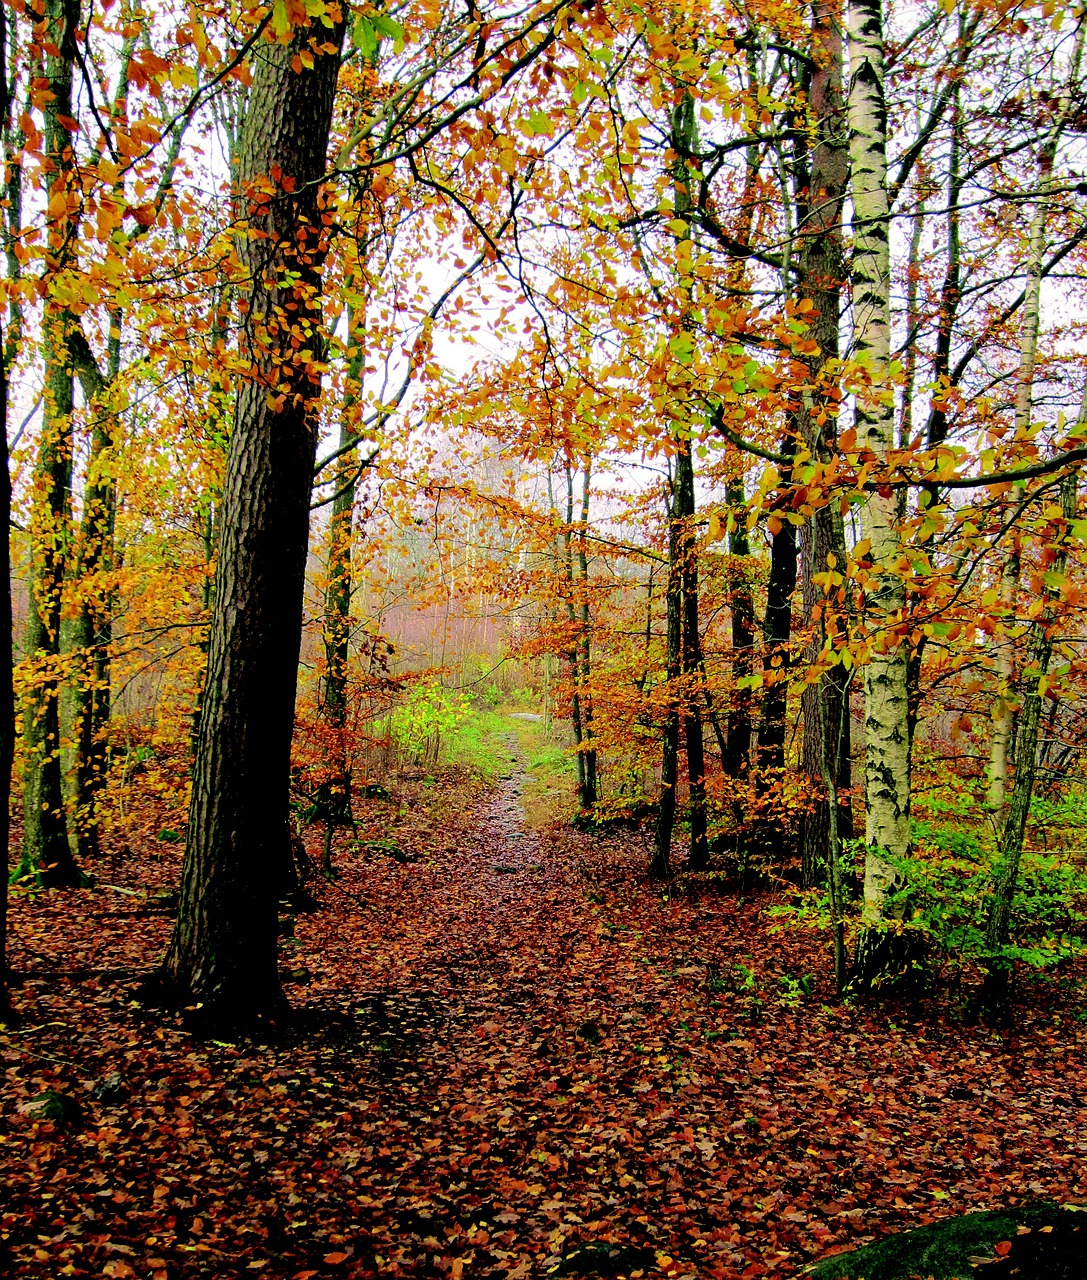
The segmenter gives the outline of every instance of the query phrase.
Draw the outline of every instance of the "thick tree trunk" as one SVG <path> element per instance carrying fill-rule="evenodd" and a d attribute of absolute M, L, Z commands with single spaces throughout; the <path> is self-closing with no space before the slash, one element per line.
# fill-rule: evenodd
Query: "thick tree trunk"
<path fill-rule="evenodd" d="M 868 625 L 873 647 L 866 673 L 866 754 L 865 758 L 866 854 L 862 927 L 857 944 L 857 975 L 862 985 L 878 985 L 901 977 L 912 960 L 911 950 L 896 927 L 905 914 L 904 904 L 893 896 L 904 883 L 902 867 L 911 850 L 907 669 L 909 652 L 900 631 L 905 604 L 904 584 L 898 568 L 900 501 L 893 491 L 886 496 L 871 493 L 865 507 L 865 535 L 870 540 L 875 582 L 867 597 Z M 890 279 L 883 29 L 880 0 L 853 0 L 849 9 L 850 83 L 849 108 L 854 237 L 852 292 L 856 359 L 866 367 L 872 389 L 857 396 L 856 416 L 858 440 L 880 460 L 894 447 L 894 400 L 889 382 L 890 342 Z"/>
<path fill-rule="evenodd" d="M 83 510 L 69 573 L 77 596 L 75 615 L 68 629 L 67 642 L 75 667 L 68 708 L 75 749 L 69 800 L 69 839 L 76 857 L 94 859 L 100 854 L 98 795 L 105 782 L 108 764 L 106 735 L 110 716 L 110 670 L 114 597 L 105 579 L 113 567 L 116 484 L 112 473 L 116 423 L 109 396 L 120 369 L 120 312 L 111 315 L 107 371 L 103 377 L 81 330 L 72 330 L 68 345 L 92 415 L 91 444 L 84 489 Z"/>
<path fill-rule="evenodd" d="M 3 576 L 0 588 L 0 774 L 4 783 L 0 829 L 3 864 L 0 870 L 0 1021 L 9 1015 L 11 986 L 7 942 L 11 784 L 15 737 L 15 710 L 13 688 L 13 651 L 10 550 L 11 488 L 8 449 L 8 407 L 9 373 L 18 349 L 15 343 L 10 344 L 12 324 L 17 330 L 21 317 L 15 302 L 9 302 L 10 324 L 5 328 L 4 317 L 0 315 L 0 443 L 2 469 L 0 476 L 0 506 L 5 530 L 0 549 L 0 572 Z M 5 161 L 11 126 L 10 82 L 8 78 L 9 18 L 7 10 L 0 7 L 0 126 L 5 144 Z M 8 216 L 21 217 L 21 171 L 14 164 L 5 181 L 8 198 Z M 8 243 L 9 278 L 17 278 L 20 266 Z M 20 207 L 13 211 L 10 204 L 14 196 Z M 10 42 L 13 52 L 16 41 L 13 31 Z M 8 241 L 9 224 L 4 229 Z"/>
<path fill-rule="evenodd" d="M 248 1021 L 276 1015 L 285 1005 L 276 966 L 277 904 L 289 842 L 289 773 L 316 435 L 315 404 L 320 390 L 321 268 L 326 249 L 322 194 L 342 27 L 332 32 L 317 21 L 286 46 L 265 44 L 260 49 L 240 151 L 238 210 L 249 226 L 238 240 L 239 256 L 250 272 L 246 316 L 251 371 L 240 387 L 221 506 L 218 568 L 178 919 L 163 969 L 172 997 L 214 1022 Z M 313 39 L 324 48 L 297 72 L 290 65 Z"/>
<path fill-rule="evenodd" d="M 75 885 L 81 880 L 69 847 L 64 809 L 60 752 L 59 678 L 61 595 L 70 528 L 71 438 L 74 397 L 73 371 L 67 344 L 72 325 L 70 313 L 47 296 L 42 323 L 43 421 L 33 477 L 30 526 L 31 543 L 27 638 L 27 651 L 34 668 L 23 711 L 23 730 L 26 758 L 24 785 L 24 837 L 22 859 L 16 875 L 36 878 L 45 885 Z M 65 122 L 72 116 L 72 64 L 75 56 L 76 16 L 59 0 L 51 0 L 46 9 L 51 43 L 45 64 L 51 97 L 44 108 L 45 146 L 53 167 L 50 196 L 63 194 L 63 213 L 49 219 L 47 235 L 59 272 L 69 265 L 71 229 L 66 200 L 75 181 L 71 136 Z"/>

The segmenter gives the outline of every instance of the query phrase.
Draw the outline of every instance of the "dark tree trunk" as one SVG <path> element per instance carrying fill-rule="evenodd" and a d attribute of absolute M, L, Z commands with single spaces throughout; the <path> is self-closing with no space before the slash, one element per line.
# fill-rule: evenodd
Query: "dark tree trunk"
<path fill-rule="evenodd" d="M 810 70 L 810 99 L 815 129 L 806 189 L 800 193 L 799 297 L 813 302 L 809 335 L 818 348 L 807 360 L 813 392 L 796 410 L 797 433 L 820 462 L 831 459 L 836 431 L 836 401 L 829 386 L 824 390 L 827 363 L 838 357 L 841 290 L 844 268 L 841 222 L 848 169 L 848 132 L 842 89 L 842 36 L 832 5 L 817 0 L 812 23 L 814 42 L 821 51 L 820 62 Z M 850 748 L 848 707 L 842 707 L 844 671 L 838 666 L 820 679 L 828 687 L 809 686 L 802 697 L 804 736 L 802 764 L 816 798 L 811 814 L 803 821 L 801 831 L 802 884 L 813 885 L 824 876 L 830 831 L 829 802 L 823 786 L 823 761 L 828 761 L 840 790 L 848 793 Z M 801 528 L 801 560 L 804 613 L 816 634 L 832 632 L 823 615 L 828 608 L 838 609 L 843 603 L 833 591 L 829 598 L 813 577 L 828 571 L 828 554 L 845 564 L 844 535 L 840 515 L 824 506 Z M 853 836 L 848 800 L 838 808 L 838 835 L 843 842 Z M 810 662 L 817 655 L 814 646 L 806 656 Z"/>
<path fill-rule="evenodd" d="M 348 712 L 348 674 L 351 628 L 353 522 L 358 473 L 354 445 L 357 441 L 350 414 L 358 399 L 358 390 L 365 363 L 365 334 L 354 310 L 348 313 L 349 347 L 352 351 L 347 372 L 347 388 L 337 448 L 343 451 L 335 474 L 330 523 L 325 614 L 325 636 L 326 668 L 323 695 L 323 713 L 335 737 L 331 748 L 335 753 L 328 785 L 330 801 L 326 839 L 326 873 L 331 870 L 331 833 L 333 824 L 352 824 L 352 775 L 347 740 Z"/>
<path fill-rule="evenodd" d="M 679 523 L 674 510 L 669 513 L 669 558 L 666 594 L 666 647 L 667 705 L 662 744 L 661 790 L 653 853 L 649 869 L 650 876 L 655 879 L 667 879 L 670 874 L 671 842 L 675 820 L 680 720 L 677 692 L 681 669 L 682 629 L 682 547 Z"/>
<path fill-rule="evenodd" d="M 212 1022 L 231 1023 L 275 1016 L 285 1006 L 276 964 L 277 902 L 289 849 L 289 772 L 316 434 L 314 410 L 319 391 L 321 265 L 326 251 L 322 189 L 339 55 L 318 52 L 311 67 L 293 71 L 290 63 L 311 39 L 338 46 L 343 34 L 316 23 L 286 46 L 262 45 L 255 69 L 239 160 L 239 213 L 248 220 L 249 236 L 239 239 L 239 256 L 250 272 L 244 337 L 249 346 L 250 374 L 240 387 L 221 506 L 218 566 L 178 920 L 163 971 L 171 996 Z"/>
<path fill-rule="evenodd" d="M 81 878 L 69 848 L 62 787 L 59 671 L 61 603 L 65 560 L 70 530 L 71 436 L 74 395 L 73 370 L 67 343 L 73 326 L 70 312 L 47 301 L 42 321 L 43 399 L 42 431 L 33 476 L 27 651 L 36 667 L 25 701 L 23 726 L 26 755 L 24 787 L 24 844 L 18 875 L 32 877 L 49 886 L 77 885 Z M 50 34 L 45 70 L 51 96 L 44 109 L 44 139 L 51 167 L 50 193 L 63 193 L 66 199 L 75 180 L 72 153 L 72 137 L 65 122 L 72 116 L 72 67 L 76 50 L 75 16 L 61 0 L 50 0 L 45 12 Z M 67 211 L 49 221 L 47 232 L 50 249 L 59 264 L 69 260 L 73 238 Z"/>
<path fill-rule="evenodd" d="M 106 579 L 113 566 L 116 486 L 112 471 L 116 423 L 109 401 L 110 390 L 120 370 L 120 312 L 111 313 L 107 374 L 103 376 L 80 328 L 72 330 L 68 346 L 92 414 L 91 446 L 84 489 L 83 512 L 69 572 L 78 594 L 77 608 L 68 632 L 68 646 L 74 660 L 74 678 L 70 701 L 71 732 L 76 743 L 70 803 L 70 841 L 77 856 L 92 859 L 100 854 L 98 795 L 105 781 L 108 763 L 106 737 L 110 715 L 110 651 L 112 640 L 113 594 Z"/>
<path fill-rule="evenodd" d="M 578 585 L 580 630 L 578 658 L 580 665 L 579 681 L 582 689 L 581 713 L 584 748 L 584 782 L 581 804 L 582 808 L 591 809 L 598 801 L 597 751 L 593 743 L 592 644 L 592 620 L 589 590 L 589 564 L 585 536 L 589 528 L 591 461 L 587 457 L 584 464 L 580 530 L 578 545 Z"/>
<path fill-rule="evenodd" d="M 732 665 L 734 681 L 738 682 L 752 674 L 755 632 L 753 600 L 745 563 L 750 551 L 745 521 L 743 488 L 740 482 L 733 480 L 728 483 L 727 498 L 732 518 L 732 527 L 729 537 L 730 560 L 729 591 L 731 619 Z M 725 775 L 734 779 L 745 778 L 749 772 L 752 737 L 752 696 L 749 688 L 743 687 L 734 692 L 727 722 L 727 752 L 724 764 Z"/>
<path fill-rule="evenodd" d="M 683 676 L 683 718 L 689 789 L 688 809 L 690 824 L 689 866 L 691 870 L 703 870 L 708 862 L 707 824 L 703 727 L 696 686 L 702 679 L 702 658 L 699 622 L 698 569 L 697 541 L 694 528 L 695 496 L 692 441 L 688 438 L 681 441 L 676 459 L 673 514 L 680 522 L 682 612 L 681 647 L 681 669 Z"/>
<path fill-rule="evenodd" d="M 0 1020 L 10 1012 L 10 980 L 7 944 L 7 934 L 11 781 L 15 737 L 13 679 L 13 653 L 10 548 L 11 489 L 7 435 L 9 370 L 17 351 L 16 344 L 9 346 L 10 328 L 6 331 L 0 314 L 0 450 L 2 454 L 2 473 L 0 477 L 0 511 L 3 515 L 5 533 L 0 548 L 0 572 L 3 576 L 0 591 L 0 773 L 4 782 L 2 809 L 0 813 L 0 844 L 3 854 L 0 885 Z M 6 144 L 9 138 L 11 119 L 10 83 L 8 77 L 8 12 L 0 5 L 0 126 Z M 21 197 L 21 184 L 17 180 L 13 194 L 10 174 L 6 184 L 10 208 L 11 196 Z M 14 276 L 18 269 L 18 261 L 11 253 L 8 266 Z M 12 320 L 18 325 L 19 313 L 12 304 Z"/>
<path fill-rule="evenodd" d="M 795 526 L 786 520 L 771 537 L 771 558 L 763 629 L 765 645 L 764 686 L 758 735 L 758 784 L 763 791 L 778 784 L 785 762 L 787 698 L 787 674 L 789 666 L 792 614 L 791 602 L 797 579 L 797 543 Z"/>

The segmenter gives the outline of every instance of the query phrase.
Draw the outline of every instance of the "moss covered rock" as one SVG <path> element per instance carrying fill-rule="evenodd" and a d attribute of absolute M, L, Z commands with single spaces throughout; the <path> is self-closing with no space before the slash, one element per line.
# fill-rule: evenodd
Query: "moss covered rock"
<path fill-rule="evenodd" d="M 1039 1280 L 1082 1280 L 1087 1274 L 1087 1211 L 1048 1204 L 1033 1204 L 1014 1209 L 980 1212 L 950 1219 L 896 1235 L 860 1249 L 821 1260 L 806 1271 L 815 1280 L 933 1280 Z"/>

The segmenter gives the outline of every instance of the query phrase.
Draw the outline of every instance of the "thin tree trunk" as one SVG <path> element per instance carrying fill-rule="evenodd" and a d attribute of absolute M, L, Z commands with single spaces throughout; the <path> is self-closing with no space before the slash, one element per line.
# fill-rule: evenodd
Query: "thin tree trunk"
<path fill-rule="evenodd" d="M 892 927 L 904 918 L 905 907 L 895 893 L 904 883 L 902 867 L 911 852 L 907 671 L 908 649 L 900 632 L 905 604 L 904 584 L 898 567 L 900 503 L 896 494 L 871 493 L 865 505 L 865 533 L 870 542 L 876 585 L 867 600 L 867 624 L 873 647 L 866 673 L 866 755 L 865 759 L 866 855 L 862 925 L 857 944 L 857 976 L 863 985 L 878 985 L 901 976 L 913 957 L 901 934 Z M 888 383 L 890 355 L 890 276 L 886 144 L 887 117 L 884 90 L 884 41 L 880 0 L 852 0 L 849 11 L 850 86 L 849 97 L 850 145 L 854 231 L 852 289 L 856 358 L 867 367 L 873 391 L 856 396 L 856 422 L 859 442 L 881 460 L 894 448 L 894 406 Z"/>
<path fill-rule="evenodd" d="M 239 239 L 238 253 L 249 274 L 246 338 L 252 367 L 239 391 L 221 507 L 218 569 L 178 918 L 162 975 L 171 996 L 212 1022 L 233 1023 L 275 1016 L 285 1006 L 277 968 L 277 900 L 289 844 L 289 774 L 316 436 L 316 401 L 320 391 L 321 269 L 327 246 L 322 216 L 326 158 L 343 27 L 329 29 L 318 21 L 296 33 L 290 45 L 264 45 L 257 60 L 239 159 L 240 212 L 250 231 Z M 336 50 L 317 52 L 308 67 L 310 39 Z M 304 49 L 308 53 L 299 72 L 290 65 Z"/>
<path fill-rule="evenodd" d="M 988 911 L 986 942 L 990 957 L 982 1000 L 997 1017 L 1006 1014 L 1012 966 L 1000 953 L 1009 943 L 1011 918 L 1037 766 L 1038 746 L 1044 696 L 1043 685 L 1052 655 L 1055 624 L 1052 607 L 1067 567 L 1067 540 L 1069 528 L 1077 513 L 1077 475 L 1073 470 L 1061 481 L 1061 509 L 1064 525 L 1059 537 L 1057 553 L 1046 579 L 1059 585 L 1045 587 L 1043 613 L 1032 622 L 1029 655 L 1026 667 L 1017 740 L 1017 754 L 1012 794 L 1001 838 L 999 855 Z M 1087 391 L 1080 411 L 1080 423 L 1087 421 Z"/>
<path fill-rule="evenodd" d="M 731 562 L 728 582 L 731 618 L 731 658 L 734 680 L 737 684 L 752 675 L 755 637 L 755 619 L 751 588 L 744 563 L 751 552 L 746 527 L 742 483 L 730 479 L 726 492 L 730 515 L 729 547 Z M 731 779 L 746 778 L 749 771 L 752 739 L 752 695 L 749 688 L 743 687 L 735 690 L 727 720 L 727 751 L 723 764 L 724 773 Z"/>
<path fill-rule="evenodd" d="M 763 627 L 765 649 L 763 694 L 758 731 L 757 764 L 757 783 L 760 793 L 765 794 L 780 784 L 781 773 L 784 768 L 788 685 L 787 678 L 790 662 L 789 646 L 792 632 L 792 598 L 797 582 L 797 549 L 796 528 L 789 520 L 782 520 L 780 527 L 771 534 L 770 567 Z"/>
<path fill-rule="evenodd" d="M 580 525 L 580 535 L 578 541 L 578 602 L 580 626 L 579 647 L 580 683 L 582 691 L 582 715 L 584 770 L 584 789 L 580 806 L 589 810 L 597 803 L 598 795 L 597 768 L 597 751 L 593 744 L 593 704 L 591 682 L 591 632 L 592 624 L 589 591 L 589 570 L 586 540 L 590 506 L 591 459 L 586 458 L 584 463 Z"/>
<path fill-rule="evenodd" d="M 671 841 L 675 822 L 680 720 L 677 691 L 681 670 L 682 632 L 682 542 L 679 522 L 674 509 L 669 511 L 669 555 L 666 594 L 666 647 L 667 705 L 662 742 L 661 784 L 658 816 L 655 831 L 654 849 L 649 868 L 651 879 L 667 879 L 670 875 Z"/>
<path fill-rule="evenodd" d="M 579 809 L 586 809 L 590 807 L 586 802 L 589 794 L 585 751 L 582 746 L 585 741 L 581 692 L 581 665 L 578 638 L 578 618 L 575 600 L 576 588 L 573 561 L 573 537 L 574 491 L 573 471 L 568 460 L 564 466 L 567 489 L 566 520 L 563 535 L 563 559 L 565 576 L 566 606 L 569 635 L 569 647 L 567 656 L 572 684 L 571 707 L 571 722 L 574 740 Z"/>
<path fill-rule="evenodd" d="M 839 330 L 844 259 L 841 223 L 849 162 L 842 83 L 843 46 L 837 8 L 826 0 L 817 0 L 812 13 L 812 42 L 818 56 L 810 72 L 810 100 L 815 136 L 809 159 L 805 151 L 797 180 L 807 185 L 798 192 L 798 297 L 811 302 L 809 337 L 817 348 L 806 360 L 812 392 L 803 394 L 795 412 L 796 432 L 817 460 L 828 463 L 834 451 L 837 428 L 836 388 L 825 386 L 840 350 Z M 830 828 L 829 800 L 823 785 L 823 757 L 838 760 L 837 790 L 849 789 L 849 718 L 847 708 L 839 716 L 844 672 L 834 667 L 805 689 L 801 698 L 803 718 L 802 770 L 811 781 L 812 803 L 800 827 L 801 879 L 805 887 L 819 883 L 825 874 Z M 844 563 L 844 533 L 840 516 L 834 507 L 822 506 L 799 530 L 803 612 L 813 633 L 826 633 L 825 609 L 833 603 L 815 581 L 815 575 L 829 572 L 831 557 Z M 821 735 L 840 719 L 844 726 L 842 750 L 831 750 Z M 853 836 L 849 806 L 840 806 L 837 821 L 841 839 Z M 819 645 L 813 641 L 805 655 L 809 663 L 816 660 Z"/>
<path fill-rule="evenodd" d="M 680 440 L 675 465 L 672 512 L 679 531 L 680 579 L 682 620 L 680 637 L 682 688 L 682 718 L 688 769 L 688 808 L 690 824 L 689 866 L 691 870 L 704 870 L 708 860 L 704 740 L 700 708 L 695 686 L 701 680 L 702 666 L 699 613 L 697 542 L 694 529 L 695 496 L 692 441 L 687 438 Z"/>
<path fill-rule="evenodd" d="M 352 780 L 347 741 L 348 707 L 348 672 L 351 628 L 353 520 L 357 486 L 356 454 L 350 447 L 357 439 L 350 414 L 359 397 L 359 387 L 365 365 L 365 333 L 356 311 L 348 311 L 348 344 L 350 351 L 347 373 L 347 388 L 342 412 L 338 446 L 343 451 L 336 472 L 329 530 L 325 622 L 326 669 L 323 694 L 323 712 L 334 735 L 333 775 L 328 784 L 329 806 L 326 875 L 331 869 L 331 828 L 334 823 L 352 823 Z"/>
<path fill-rule="evenodd" d="M 1047 240 L 1047 222 L 1052 202 L 1053 168 L 1060 140 L 1076 102 L 1072 89 L 1077 83 L 1087 30 L 1087 20 L 1081 12 L 1066 85 L 1059 101 L 1053 122 L 1040 150 L 1038 193 L 1030 225 L 1023 304 L 1021 311 L 1020 361 L 1016 389 L 1014 425 L 1017 438 L 1026 434 L 1031 426 L 1034 377 L 1040 328 L 1041 285 Z M 1015 676 L 1014 639 L 1009 634 L 997 651 L 996 667 L 1001 689 L 990 750 L 987 803 L 998 817 L 1003 813 L 1015 728 L 1013 705 Z M 1000 594 L 1001 609 L 1010 626 L 1015 626 L 1021 565 L 1017 531 L 1012 529 L 1010 546 L 1001 569 Z M 1023 498 L 1023 485 L 1013 486 L 1013 503 Z"/>

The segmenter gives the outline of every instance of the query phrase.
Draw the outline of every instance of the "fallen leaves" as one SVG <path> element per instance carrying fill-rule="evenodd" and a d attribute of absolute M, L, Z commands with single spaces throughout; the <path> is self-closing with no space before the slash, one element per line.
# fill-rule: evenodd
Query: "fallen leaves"
<path fill-rule="evenodd" d="M 308 983 L 287 983 L 298 1024 L 277 1043 L 196 1043 L 173 1021 L 132 1003 L 133 983 L 159 959 L 170 921 L 155 897 L 177 877 L 179 849 L 153 842 L 109 866 L 109 880 L 142 896 L 80 890 L 16 902 L 14 933 L 26 1034 L 0 1035 L 7 1082 L 0 1128 L 5 1194 L 0 1226 L 15 1277 L 254 1274 L 272 1280 L 324 1277 L 520 1277 L 569 1274 L 602 1251 L 645 1274 L 720 1278 L 794 1274 L 810 1257 L 965 1210 L 1045 1196 L 1062 1201 L 1084 1196 L 1087 1110 L 1079 1091 L 1085 1033 L 1077 1022 L 1057 1026 L 1045 1008 L 1026 1009 L 1014 1041 L 932 1017 L 889 1020 L 878 1010 L 779 1001 L 782 973 L 827 974 L 816 940 L 767 933 L 759 904 L 715 896 L 663 900 L 642 878 L 643 852 L 624 840 L 594 840 L 563 828 L 542 836 L 522 832 L 517 773 L 482 799 L 456 774 L 360 806 L 361 843 L 390 838 L 421 853 L 411 864 L 368 850 L 337 853 L 340 880 L 318 886 L 322 909 L 297 917 L 281 939 L 284 973 L 307 971 Z M 84 1113 L 75 1124 L 27 1113 L 25 1104 L 49 1091 L 77 1100 Z"/>

